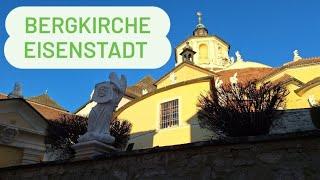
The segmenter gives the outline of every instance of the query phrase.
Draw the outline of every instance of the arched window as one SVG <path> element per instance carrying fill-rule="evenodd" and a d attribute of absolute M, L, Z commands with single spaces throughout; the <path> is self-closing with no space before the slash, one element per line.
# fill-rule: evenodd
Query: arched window
<path fill-rule="evenodd" d="M 208 46 L 205 44 L 200 44 L 199 49 L 199 58 L 202 59 L 208 59 Z"/>

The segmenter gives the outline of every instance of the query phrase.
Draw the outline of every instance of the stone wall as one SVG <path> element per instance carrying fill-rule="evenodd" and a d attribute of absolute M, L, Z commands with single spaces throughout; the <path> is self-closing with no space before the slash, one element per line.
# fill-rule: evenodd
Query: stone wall
<path fill-rule="evenodd" d="M 282 115 L 275 121 L 274 126 L 270 131 L 270 134 L 274 134 L 287 133 L 304 131 L 309 130 L 315 130 L 316 128 L 313 124 L 310 114 L 310 109 L 294 109 L 292 110 L 288 110 L 284 111 Z"/>
<path fill-rule="evenodd" d="M 310 131 L 304 132 L 288 134 L 253 137 L 233 138 L 226 141 L 217 140 L 180 145 L 133 151 L 129 152 L 120 152 L 90 160 L 67 162 L 56 162 L 12 167 L 0 169 L 0 180 L 23 179 L 74 179 L 78 180 L 87 179 L 173 179 L 214 179 L 241 179 L 245 180 L 256 179 L 269 180 L 274 179 L 285 180 L 320 179 L 320 131 Z"/>

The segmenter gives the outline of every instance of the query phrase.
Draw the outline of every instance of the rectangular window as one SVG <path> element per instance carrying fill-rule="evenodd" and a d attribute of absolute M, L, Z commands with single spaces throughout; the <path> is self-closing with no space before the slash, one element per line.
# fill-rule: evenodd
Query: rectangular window
<path fill-rule="evenodd" d="M 160 113 L 160 127 L 161 129 L 170 127 L 177 126 L 179 123 L 179 113 L 178 109 L 179 109 L 178 99 L 177 99 L 170 101 L 162 103 L 161 102 Z"/>

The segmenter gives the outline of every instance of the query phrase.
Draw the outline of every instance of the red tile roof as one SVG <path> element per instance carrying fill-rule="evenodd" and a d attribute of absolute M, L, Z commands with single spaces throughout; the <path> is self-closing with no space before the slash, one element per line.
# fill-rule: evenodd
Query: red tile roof
<path fill-rule="evenodd" d="M 236 72 L 237 74 L 238 82 L 241 83 L 245 83 L 252 80 L 258 80 L 271 73 L 277 69 L 271 68 L 245 68 L 243 69 L 238 69 L 228 70 L 217 72 L 218 76 L 223 82 L 224 83 L 230 83 L 230 82 L 229 78 L 233 76 Z"/>
<path fill-rule="evenodd" d="M 0 99 L 7 99 L 7 95 L 0 93 Z"/>
<path fill-rule="evenodd" d="M 279 78 L 272 82 L 276 84 L 279 83 L 284 84 L 293 83 L 297 85 L 298 86 L 302 86 L 304 83 L 297 79 L 287 74 L 284 74 L 283 76 Z"/>
<path fill-rule="evenodd" d="M 33 107 L 42 115 L 48 120 L 55 120 L 62 116 L 63 115 L 69 115 L 71 114 L 67 111 L 63 110 L 48 106 L 40 104 L 27 100 L 28 103 Z"/>
<path fill-rule="evenodd" d="M 135 96 L 135 97 L 139 97 L 143 95 L 142 92 L 143 89 L 145 89 L 149 92 L 155 91 L 156 87 L 153 83 L 156 81 L 151 77 L 150 76 L 146 76 L 143 78 L 137 83 L 132 86 L 128 87 L 126 91 L 126 94 L 131 94 Z"/>
<path fill-rule="evenodd" d="M 277 69 L 271 73 L 267 75 L 261 79 L 262 81 L 267 79 L 285 70 L 285 69 L 297 67 L 306 66 L 317 64 L 320 64 L 320 57 L 313 57 L 311 58 L 306 58 L 291 62 L 288 63 Z"/>
<path fill-rule="evenodd" d="M 43 116 L 48 120 L 53 120 L 57 119 L 62 115 L 70 114 L 69 112 L 64 110 L 58 109 L 54 107 L 52 107 L 28 100 L 25 100 L 34 108 Z M 5 94 L 0 93 L 0 99 L 8 99 L 7 95 Z"/>
<path fill-rule="evenodd" d="M 314 64 L 319 64 L 320 62 L 320 57 L 312 57 L 310 58 L 304 58 L 296 61 L 290 62 L 284 65 L 282 68 L 284 68 L 296 66 L 300 66 Z"/>
<path fill-rule="evenodd" d="M 43 94 L 39 95 L 40 96 L 35 96 L 27 98 L 27 100 L 40 104 L 44 105 L 58 109 L 62 110 L 66 110 L 55 101 L 46 93 Z"/>
<path fill-rule="evenodd" d="M 301 96 L 305 91 L 305 90 L 309 90 L 308 89 L 318 85 L 320 84 L 320 75 L 319 77 L 315 77 L 315 78 L 302 85 L 300 88 L 295 90 L 296 93 Z"/>

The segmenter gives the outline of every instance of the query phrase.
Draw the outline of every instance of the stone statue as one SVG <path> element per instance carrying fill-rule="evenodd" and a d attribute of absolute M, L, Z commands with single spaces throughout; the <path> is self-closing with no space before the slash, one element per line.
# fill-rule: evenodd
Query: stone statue
<path fill-rule="evenodd" d="M 16 82 L 14 85 L 13 91 L 9 93 L 8 97 L 11 98 L 23 98 L 22 93 L 22 85 L 20 83 Z"/>
<path fill-rule="evenodd" d="M 112 118 L 113 113 L 124 94 L 127 86 L 126 78 L 122 74 L 120 80 L 115 73 L 111 73 L 109 76 L 110 81 L 106 81 L 96 84 L 92 97 L 92 100 L 98 104 L 94 107 L 93 107 L 89 114 L 88 124 L 88 128 L 86 133 L 77 140 L 80 142 L 84 142 L 88 141 L 95 140 L 108 144 L 112 144 L 116 138 L 110 135 L 110 122 Z"/>
<path fill-rule="evenodd" d="M 217 79 L 215 81 L 215 87 L 217 90 L 218 91 L 222 90 L 221 89 L 221 85 L 222 87 L 223 81 L 221 79 L 220 80 L 218 76 Z"/>
<path fill-rule="evenodd" d="M 235 56 L 236 54 L 236 61 L 239 62 L 237 61 L 242 62 L 243 61 L 242 57 L 239 51 L 236 51 Z"/>
<path fill-rule="evenodd" d="M 233 63 L 234 65 L 235 60 L 234 57 L 230 57 L 229 61 L 231 66 Z"/>
<path fill-rule="evenodd" d="M 309 95 L 308 100 L 309 103 L 311 107 L 317 106 L 318 104 L 315 99 L 315 96 L 313 95 Z"/>
<path fill-rule="evenodd" d="M 142 88 L 142 95 L 144 95 L 148 93 L 148 90 L 144 88 L 143 90 Z"/>
<path fill-rule="evenodd" d="M 299 54 L 298 50 L 294 50 L 293 52 L 294 56 L 293 60 L 296 61 L 302 59 L 302 58 Z"/>

